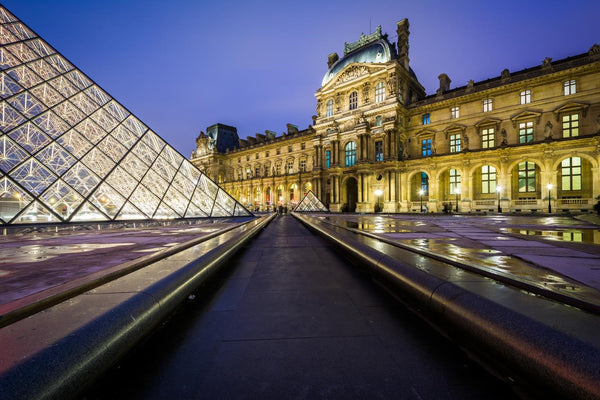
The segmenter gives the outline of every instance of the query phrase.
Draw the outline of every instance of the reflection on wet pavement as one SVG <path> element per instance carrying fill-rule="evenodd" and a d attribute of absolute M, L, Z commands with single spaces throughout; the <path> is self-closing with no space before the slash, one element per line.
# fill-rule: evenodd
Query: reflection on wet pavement
<path fill-rule="evenodd" d="M 600 279 L 591 275 L 594 270 L 585 266 L 591 263 L 600 266 L 600 247 L 593 246 L 600 243 L 600 230 L 595 226 L 568 217 L 474 216 L 375 215 L 371 216 L 357 215 L 329 215 L 328 222 L 344 227 L 371 233 L 409 248 L 434 254 L 438 257 L 499 276 L 515 279 L 530 285 L 581 298 L 594 298 L 600 305 Z M 553 246 L 567 242 L 589 243 L 591 247 L 572 249 Z M 548 262 L 547 257 L 557 260 L 564 260 L 565 265 L 556 270 L 556 265 Z M 585 286 L 570 277 L 583 277 L 582 273 L 588 273 Z"/>
<path fill-rule="evenodd" d="M 136 243 L 109 243 L 105 244 L 89 243 L 82 243 L 71 245 L 62 245 L 48 247 L 41 245 L 29 245 L 7 248 L 0 248 L 0 264 L 8 264 L 30 262 L 37 262 L 53 258 L 64 254 L 88 252 L 100 249 L 105 249 L 122 246 L 132 246 Z"/>

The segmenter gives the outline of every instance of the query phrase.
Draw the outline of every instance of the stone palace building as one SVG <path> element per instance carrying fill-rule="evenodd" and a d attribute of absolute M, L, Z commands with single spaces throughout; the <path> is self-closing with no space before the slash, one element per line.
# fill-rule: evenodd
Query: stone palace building
<path fill-rule="evenodd" d="M 316 94 L 317 103 L 312 125 L 302 131 L 288 123 L 287 132 L 279 136 L 271 131 L 241 140 L 235 127 L 215 123 L 197 138 L 191 161 L 250 210 L 268 210 L 274 205 L 295 206 L 310 189 L 334 212 L 436 212 L 454 210 L 462 212 L 487 211 L 591 211 L 600 194 L 600 47 L 597 43 L 586 53 L 555 61 L 547 58 L 538 66 L 515 72 L 504 70 L 500 76 L 450 89 L 450 77 L 443 73 L 439 77 L 439 90 L 428 96 L 409 64 L 409 24 L 406 19 L 397 23 L 398 44 L 391 44 L 381 28 L 353 43 L 346 43 L 343 56 L 334 53 L 328 56 L 328 69 Z"/>

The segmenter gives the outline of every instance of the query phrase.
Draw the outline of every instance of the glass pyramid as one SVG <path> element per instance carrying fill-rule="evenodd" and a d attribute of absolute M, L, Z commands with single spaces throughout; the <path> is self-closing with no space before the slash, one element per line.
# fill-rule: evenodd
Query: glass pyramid
<path fill-rule="evenodd" d="M 157 135 L 8 11 L 0 5 L 0 224 L 147 219 L 216 217 L 221 216 L 247 216 L 252 214 Z"/>
<path fill-rule="evenodd" d="M 296 212 L 326 212 L 330 211 L 327 208 L 318 198 L 312 191 L 309 191 L 294 210 Z"/>

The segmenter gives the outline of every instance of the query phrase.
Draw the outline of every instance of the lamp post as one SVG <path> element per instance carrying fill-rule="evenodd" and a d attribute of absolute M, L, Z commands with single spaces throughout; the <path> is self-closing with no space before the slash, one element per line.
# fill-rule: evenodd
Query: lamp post
<path fill-rule="evenodd" d="M 551 213 L 551 190 L 553 186 L 553 185 L 549 183 L 547 186 L 548 192 L 548 213 Z"/>
<path fill-rule="evenodd" d="M 458 205 L 460 192 L 460 188 L 456 187 L 455 189 L 456 201 L 456 213 L 460 212 L 459 211 L 459 207 Z"/>
<path fill-rule="evenodd" d="M 500 193 L 502 189 L 501 185 L 496 187 L 497 195 L 498 206 L 497 209 L 498 213 L 502 213 L 502 210 L 500 201 Z"/>
<path fill-rule="evenodd" d="M 422 197 L 424 193 L 423 189 L 421 189 L 420 191 L 419 189 L 420 201 L 420 211 L 422 214 L 423 210 L 423 206 Z"/>
<path fill-rule="evenodd" d="M 379 204 L 380 202 L 380 197 L 383 193 L 383 190 L 381 189 L 376 189 L 374 192 L 374 193 L 376 197 L 376 212 L 381 212 L 381 209 Z"/>

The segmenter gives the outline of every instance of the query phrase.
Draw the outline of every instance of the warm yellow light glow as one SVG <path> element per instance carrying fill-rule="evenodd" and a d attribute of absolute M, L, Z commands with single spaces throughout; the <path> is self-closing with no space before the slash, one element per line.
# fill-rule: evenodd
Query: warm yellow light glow
<path fill-rule="evenodd" d="M 550 190 L 553 188 L 553 185 L 549 183 L 548 185 L 547 183 L 547 189 Z"/>
<path fill-rule="evenodd" d="M 419 191 L 419 195 L 421 195 L 421 197 L 424 193 L 424 190 L 422 189 L 420 190 Z"/>
<path fill-rule="evenodd" d="M 496 190 L 499 194 L 502 190 L 502 187 L 501 186 L 497 186 L 496 189 Z"/>
<path fill-rule="evenodd" d="M 374 192 L 375 196 L 379 196 L 378 197 L 382 195 L 383 194 L 383 190 L 379 189 L 376 189 Z"/>

